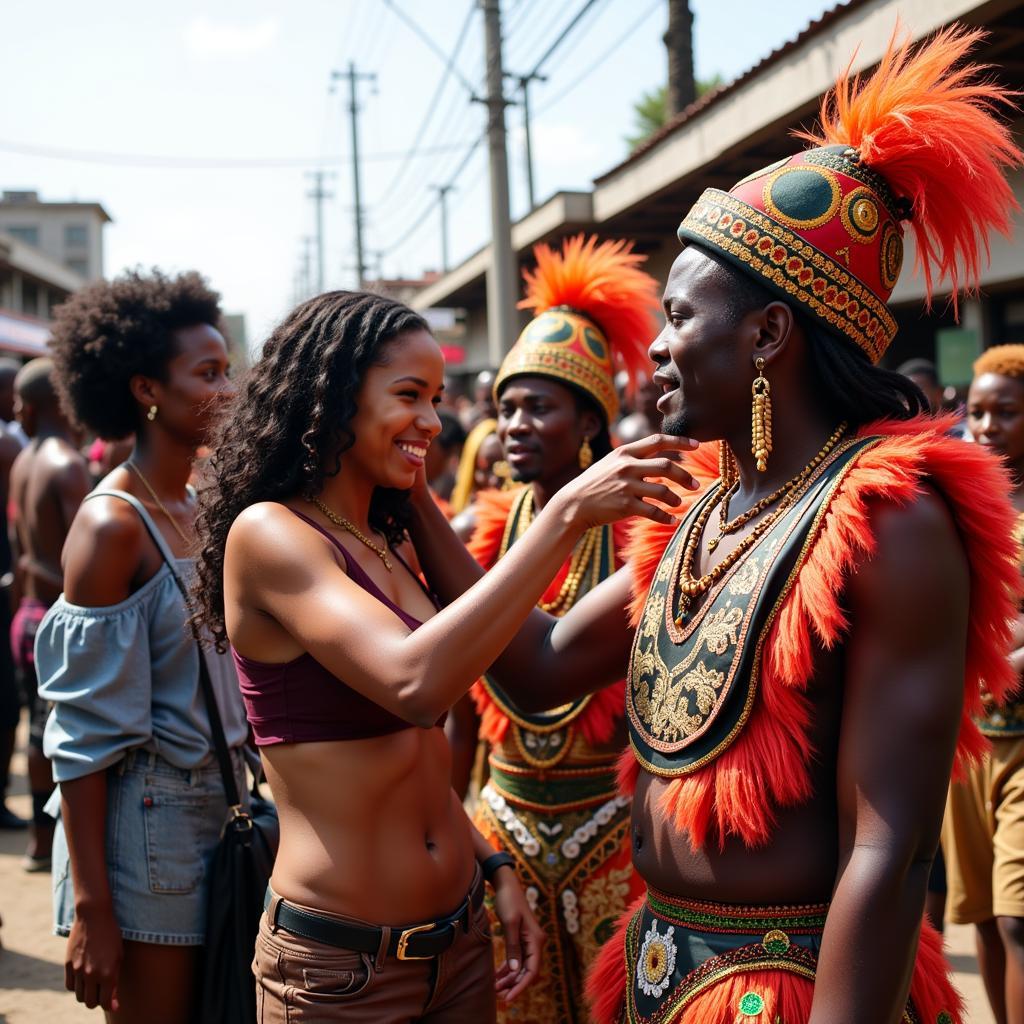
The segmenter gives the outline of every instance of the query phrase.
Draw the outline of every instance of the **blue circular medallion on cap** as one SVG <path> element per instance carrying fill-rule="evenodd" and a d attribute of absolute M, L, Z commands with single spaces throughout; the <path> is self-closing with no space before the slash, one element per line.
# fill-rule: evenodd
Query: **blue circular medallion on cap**
<path fill-rule="evenodd" d="M 828 169 L 805 166 L 785 167 L 771 174 L 763 187 L 762 198 L 767 212 L 789 226 L 801 228 L 813 228 L 827 223 L 836 213 L 841 196 L 841 189 L 838 180 Z"/>

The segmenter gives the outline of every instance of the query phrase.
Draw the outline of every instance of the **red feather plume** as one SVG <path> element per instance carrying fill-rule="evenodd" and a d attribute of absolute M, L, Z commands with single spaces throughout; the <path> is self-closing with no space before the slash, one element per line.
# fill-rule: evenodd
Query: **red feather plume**
<path fill-rule="evenodd" d="M 653 370 L 647 351 L 659 329 L 657 317 L 660 311 L 660 289 L 654 278 L 639 268 L 646 258 L 632 251 L 632 243 L 624 240 L 599 242 L 595 235 L 587 238 L 582 233 L 564 241 L 560 253 L 543 243 L 534 247 L 536 270 L 524 270 L 526 297 L 517 305 L 538 314 L 558 305 L 572 307 L 594 321 L 608 341 L 616 368 L 626 370 L 633 381 Z"/>
<path fill-rule="evenodd" d="M 1013 140 L 1008 126 L 996 117 L 997 109 L 1012 103 L 1016 93 L 978 77 L 984 66 L 959 63 L 986 34 L 981 30 L 951 25 L 914 50 L 908 38 L 898 42 L 899 23 L 875 73 L 864 81 L 859 74 L 851 78 L 849 64 L 821 105 L 819 134 L 802 132 L 798 135 L 818 145 L 847 145 L 857 150 L 863 163 L 886 179 L 897 198 L 904 197 L 911 203 L 911 225 L 917 241 L 917 265 L 922 268 L 929 305 L 935 284 L 948 276 L 953 288 L 952 303 L 956 314 L 958 289 L 963 286 L 968 293 L 975 292 L 984 257 L 988 258 L 988 234 L 994 229 L 1009 235 L 1011 213 L 1018 206 L 1006 178 L 1005 169 L 1022 165 L 1024 156 Z"/>

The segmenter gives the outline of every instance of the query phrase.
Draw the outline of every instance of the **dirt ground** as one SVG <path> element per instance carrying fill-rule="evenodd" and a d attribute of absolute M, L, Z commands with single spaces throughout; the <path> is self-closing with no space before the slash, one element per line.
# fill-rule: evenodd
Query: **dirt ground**
<path fill-rule="evenodd" d="M 18 865 L 25 848 L 25 833 L 0 832 L 0 912 L 4 921 L 0 934 L 4 948 L 0 952 L 0 1024 L 102 1024 L 101 1012 L 84 1009 L 63 986 L 63 962 L 64 940 L 53 935 L 49 875 L 26 875 Z M 970 929 L 953 927 L 947 933 L 947 952 L 955 970 L 957 983 L 968 1001 L 968 1024 L 994 1024 L 987 1005 L 973 955 L 973 941 Z M 30 810 L 22 745 L 14 759 L 9 801 L 9 806 L 22 816 L 29 816 Z"/>

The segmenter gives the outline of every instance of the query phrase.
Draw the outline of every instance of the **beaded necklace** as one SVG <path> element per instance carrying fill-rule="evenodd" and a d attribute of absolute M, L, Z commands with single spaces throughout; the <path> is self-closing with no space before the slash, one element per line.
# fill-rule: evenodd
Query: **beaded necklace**
<path fill-rule="evenodd" d="M 692 604 L 713 587 L 761 538 L 790 509 L 803 484 L 831 452 L 845 433 L 847 426 L 845 422 L 839 425 L 813 459 L 792 479 L 730 523 L 726 522 L 723 533 L 733 532 L 762 512 L 772 503 L 778 502 L 778 506 L 767 516 L 727 555 L 700 578 L 693 575 L 693 566 L 697 549 L 705 527 L 716 507 L 722 505 L 733 488 L 717 496 L 705 505 L 688 530 L 678 580 L 680 595 L 675 625 L 680 628 Z"/>
<path fill-rule="evenodd" d="M 839 425 L 821 450 L 797 475 L 756 503 L 747 511 L 729 521 L 729 504 L 739 487 L 739 479 L 735 480 L 724 493 L 719 509 L 719 536 L 710 540 L 708 546 L 709 552 L 713 552 L 720 542 L 723 535 L 727 535 L 735 532 L 785 495 L 798 488 L 828 455 L 848 429 L 845 421 Z"/>
<path fill-rule="evenodd" d="M 574 549 L 567 575 L 555 597 L 549 601 L 540 601 L 537 606 L 542 610 L 558 617 L 565 615 L 574 604 L 583 580 L 590 574 L 594 583 L 597 579 L 603 555 L 604 541 L 602 527 L 591 527 Z M 531 487 L 526 487 L 519 503 L 519 524 L 516 536 L 521 536 L 533 521 L 534 494 Z"/>

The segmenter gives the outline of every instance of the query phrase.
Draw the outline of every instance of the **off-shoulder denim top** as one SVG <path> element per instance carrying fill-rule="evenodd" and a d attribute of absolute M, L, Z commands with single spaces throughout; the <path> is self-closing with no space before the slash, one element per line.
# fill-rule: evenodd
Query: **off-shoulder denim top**
<path fill-rule="evenodd" d="M 55 783 L 99 772 L 119 761 L 129 749 L 152 750 L 174 767 L 191 770 L 212 758 L 212 736 L 198 680 L 199 650 L 188 625 L 187 608 L 167 563 L 148 582 L 122 602 L 104 607 L 84 607 L 70 603 L 62 595 L 44 617 L 36 636 L 35 657 L 41 698 L 54 703 L 44 734 L 44 753 L 52 761 Z M 204 650 L 229 747 L 244 744 L 248 730 L 237 679 L 230 657 Z M 103 490 L 88 497 L 115 496 L 129 502 L 152 529 L 154 538 L 187 585 L 194 571 L 193 560 L 174 558 L 142 503 L 126 492 Z"/>

